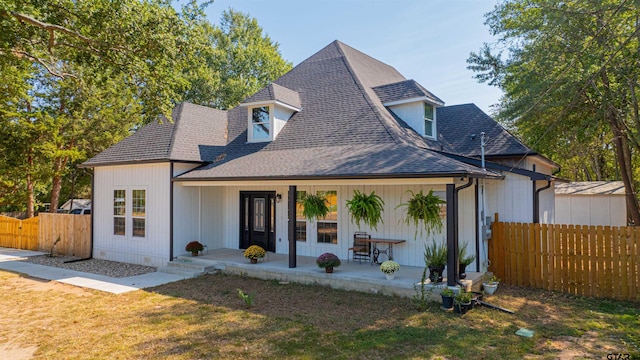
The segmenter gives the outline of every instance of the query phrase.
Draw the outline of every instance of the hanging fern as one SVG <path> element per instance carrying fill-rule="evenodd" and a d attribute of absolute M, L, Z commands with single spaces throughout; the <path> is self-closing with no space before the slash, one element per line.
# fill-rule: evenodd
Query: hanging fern
<path fill-rule="evenodd" d="M 411 190 L 407 190 L 412 196 L 407 203 L 402 203 L 395 208 L 404 207 L 408 208 L 404 221 L 408 225 L 414 225 L 416 228 L 416 237 L 420 221 L 423 222 L 424 229 L 428 235 L 434 233 L 442 231 L 443 227 L 442 219 L 440 216 L 440 206 L 447 203 L 439 197 L 433 194 L 433 190 L 430 190 L 428 194 L 424 195 L 422 189 L 420 192 L 416 193 Z"/>
<path fill-rule="evenodd" d="M 363 222 L 370 227 L 377 230 L 377 224 L 382 222 L 382 214 L 384 205 L 384 201 L 373 191 L 369 196 L 356 190 L 354 190 L 354 194 L 352 199 L 346 202 L 351 218 L 359 228 L 361 222 Z"/>
<path fill-rule="evenodd" d="M 317 218 L 326 216 L 329 212 L 329 209 L 327 205 L 328 201 L 323 196 L 311 194 L 306 194 L 300 201 L 303 207 L 303 214 L 311 223 Z"/>

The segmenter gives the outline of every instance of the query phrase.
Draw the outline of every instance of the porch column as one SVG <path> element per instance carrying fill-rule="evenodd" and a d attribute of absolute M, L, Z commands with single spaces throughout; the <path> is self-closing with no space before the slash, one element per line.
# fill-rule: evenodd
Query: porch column
<path fill-rule="evenodd" d="M 288 197 L 288 228 L 289 250 L 289 268 L 296 268 L 297 264 L 296 263 L 297 246 L 296 235 L 296 210 L 297 190 L 297 186 L 289 186 Z"/>
<path fill-rule="evenodd" d="M 457 237 L 456 239 L 457 220 L 456 216 L 457 212 L 457 200 L 455 188 L 455 184 L 446 184 L 446 207 L 447 205 L 446 214 L 447 222 L 446 227 L 447 249 L 447 286 L 456 286 L 457 254 Z"/>

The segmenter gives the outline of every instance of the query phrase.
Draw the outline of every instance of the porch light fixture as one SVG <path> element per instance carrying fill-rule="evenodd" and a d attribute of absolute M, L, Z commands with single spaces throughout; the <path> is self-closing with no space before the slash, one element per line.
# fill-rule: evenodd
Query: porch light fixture
<path fill-rule="evenodd" d="M 282 199 L 282 195 L 280 194 L 276 194 L 276 203 L 280 203 Z"/>

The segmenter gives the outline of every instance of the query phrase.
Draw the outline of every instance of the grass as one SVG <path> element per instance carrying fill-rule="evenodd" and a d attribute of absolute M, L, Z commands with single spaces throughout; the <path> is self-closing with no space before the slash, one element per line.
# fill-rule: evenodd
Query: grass
<path fill-rule="evenodd" d="M 487 301 L 516 311 L 515 316 L 485 307 L 477 308 L 463 316 L 442 311 L 437 303 L 430 303 L 424 311 L 417 311 L 411 299 L 342 291 L 322 287 L 280 283 L 227 275 L 209 275 L 141 291 L 116 295 L 23 277 L 0 270 L 0 350 L 19 347 L 30 349 L 35 359 L 92 359 L 99 358 L 122 359 L 147 358 L 178 359 L 238 358 L 263 359 L 372 359 L 397 358 L 430 359 L 438 358 L 457 359 L 481 358 L 492 359 L 548 359 L 578 357 L 606 358 L 608 353 L 625 353 L 634 358 L 640 358 L 640 304 L 570 297 L 550 292 L 503 286 Z M 237 289 L 254 295 L 252 307 L 247 308 Z M 514 334 L 521 327 L 536 331 L 533 338 L 524 338 Z"/>

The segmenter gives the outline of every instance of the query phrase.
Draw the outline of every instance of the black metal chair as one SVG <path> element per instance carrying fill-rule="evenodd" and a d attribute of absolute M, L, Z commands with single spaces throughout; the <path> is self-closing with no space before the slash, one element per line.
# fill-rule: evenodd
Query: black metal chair
<path fill-rule="evenodd" d="M 355 232 L 354 237 L 353 246 L 347 250 L 352 252 L 352 260 L 362 262 L 362 260 L 371 261 L 371 243 L 363 240 L 366 239 L 371 239 L 371 235 L 369 235 L 365 232 Z M 346 260 L 349 261 L 349 258 Z"/>

